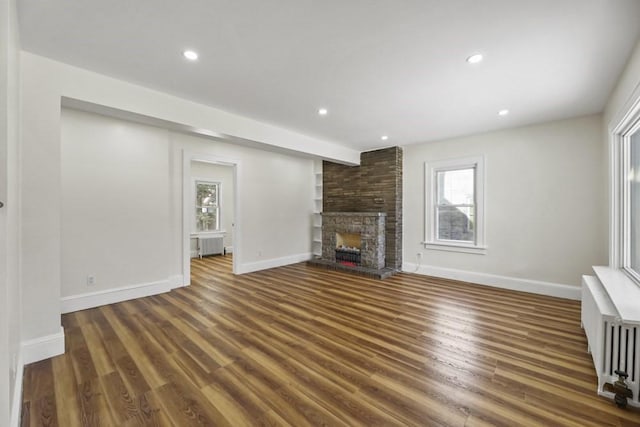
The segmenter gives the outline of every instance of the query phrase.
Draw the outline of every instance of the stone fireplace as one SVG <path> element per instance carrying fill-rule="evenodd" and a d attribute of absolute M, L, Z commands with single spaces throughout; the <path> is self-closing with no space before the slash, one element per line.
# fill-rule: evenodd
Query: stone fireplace
<path fill-rule="evenodd" d="M 381 270 L 385 268 L 385 224 L 386 214 L 379 212 L 322 212 L 322 260 L 347 266 L 360 267 L 376 270 Z"/>
<path fill-rule="evenodd" d="M 322 200 L 321 209 L 325 212 L 386 212 L 385 223 L 385 268 L 397 271 L 402 270 L 402 170 L 403 160 L 402 149 L 398 147 L 391 147 L 362 153 L 359 167 L 324 161 L 322 169 Z"/>

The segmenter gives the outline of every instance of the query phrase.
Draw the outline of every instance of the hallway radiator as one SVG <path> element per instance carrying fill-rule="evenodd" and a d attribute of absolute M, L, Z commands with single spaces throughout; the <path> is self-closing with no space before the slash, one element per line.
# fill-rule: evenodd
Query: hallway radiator
<path fill-rule="evenodd" d="M 633 393 L 633 398 L 628 401 L 629 405 L 640 407 L 640 326 L 621 323 L 616 310 L 603 286 L 595 276 L 582 276 L 582 298 L 581 321 L 587 337 L 589 350 L 592 356 L 598 379 L 598 394 L 606 397 L 613 398 L 614 394 L 604 390 L 604 383 L 612 383 L 617 380 L 616 370 L 622 370 L 628 374 L 627 383 Z"/>
<path fill-rule="evenodd" d="M 207 255 L 222 254 L 224 253 L 223 236 L 208 236 L 204 237 L 200 236 L 198 239 L 198 253 L 200 258 Z"/>

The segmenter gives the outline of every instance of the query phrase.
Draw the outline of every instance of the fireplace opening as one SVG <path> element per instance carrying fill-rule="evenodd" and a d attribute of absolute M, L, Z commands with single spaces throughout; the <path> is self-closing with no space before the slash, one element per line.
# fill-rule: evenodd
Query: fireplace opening
<path fill-rule="evenodd" d="M 350 266 L 361 266 L 361 235 L 356 233 L 336 233 L 336 239 L 335 258 L 337 263 Z"/>

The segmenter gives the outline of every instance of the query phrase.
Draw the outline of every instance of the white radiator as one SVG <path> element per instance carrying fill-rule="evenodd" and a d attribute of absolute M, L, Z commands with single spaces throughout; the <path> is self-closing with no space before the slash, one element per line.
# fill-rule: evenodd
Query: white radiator
<path fill-rule="evenodd" d="M 200 257 L 208 255 L 220 254 L 224 253 L 223 236 L 198 236 L 198 253 Z"/>
<path fill-rule="evenodd" d="M 613 393 L 607 392 L 603 388 L 605 383 L 612 383 L 618 379 L 615 370 L 621 370 L 628 374 L 627 383 L 633 393 L 633 398 L 628 401 L 629 405 L 640 407 L 640 327 L 636 325 L 626 324 L 620 321 L 618 314 L 606 291 L 599 280 L 593 276 L 582 276 L 582 298 L 581 321 L 587 337 L 589 349 L 591 353 L 598 378 L 598 394 L 606 397 L 613 398 Z"/>

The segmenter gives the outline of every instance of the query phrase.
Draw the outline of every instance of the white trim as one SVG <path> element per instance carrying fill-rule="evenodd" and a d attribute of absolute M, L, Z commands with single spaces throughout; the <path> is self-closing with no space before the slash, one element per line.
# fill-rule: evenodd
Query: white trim
<path fill-rule="evenodd" d="M 212 180 L 208 178 L 192 177 L 192 208 L 196 208 L 196 201 L 197 191 L 196 189 L 197 183 L 213 184 L 217 186 L 217 218 L 217 222 L 218 228 L 214 230 L 209 230 L 197 231 L 197 222 L 192 210 L 192 221 L 191 236 L 206 233 L 225 233 L 225 230 L 221 229 L 223 223 L 222 218 L 221 196 L 222 192 L 221 185 L 221 181 Z"/>
<path fill-rule="evenodd" d="M 253 272 L 293 264 L 310 260 L 312 257 L 312 252 L 307 252 L 283 257 L 248 263 L 240 265 L 238 274 L 241 274 Z"/>
<path fill-rule="evenodd" d="M 229 254 L 233 253 L 233 246 L 226 246 L 225 249 L 225 254 Z"/>
<path fill-rule="evenodd" d="M 25 365 L 59 355 L 64 354 L 65 350 L 65 338 L 64 329 L 62 325 L 57 333 L 21 342 L 21 346 L 24 366 Z"/>
<path fill-rule="evenodd" d="M 467 271 L 426 265 L 420 266 L 414 263 L 404 263 L 402 267 L 403 272 L 414 273 L 418 274 L 462 281 L 487 286 L 550 296 L 576 300 L 581 300 L 581 288 L 577 286 L 519 278 Z"/>
<path fill-rule="evenodd" d="M 621 205 L 622 201 L 621 186 L 621 163 L 622 149 L 621 136 L 615 134 L 613 129 L 610 134 L 609 143 L 610 176 L 609 179 L 610 183 L 609 200 L 610 205 L 609 218 L 609 266 L 620 267 L 622 264 L 621 238 L 622 234 L 622 212 Z"/>
<path fill-rule="evenodd" d="M 24 368 L 22 350 L 20 347 L 17 363 L 13 387 L 13 400 L 10 415 L 10 427 L 19 427 L 21 419 L 22 399 L 23 380 Z"/>
<path fill-rule="evenodd" d="M 232 263 L 234 274 L 240 274 L 240 268 L 242 256 L 241 246 L 242 236 L 241 224 L 242 202 L 241 191 L 242 187 L 240 183 L 241 171 L 241 161 L 237 159 L 228 158 L 207 154 L 194 152 L 184 149 L 183 154 L 183 226 L 182 230 L 183 240 L 183 285 L 186 286 L 190 284 L 190 267 L 191 251 L 190 247 L 191 231 L 191 162 L 196 161 L 234 167 L 233 168 L 234 219 L 233 236 L 235 251 Z"/>
<path fill-rule="evenodd" d="M 480 246 L 459 244 L 451 243 L 452 244 L 441 242 L 424 242 L 423 244 L 425 249 L 456 252 L 464 253 L 468 253 L 482 255 L 486 255 L 488 247 L 484 246 Z"/>
<path fill-rule="evenodd" d="M 183 276 L 178 274 L 179 275 L 174 275 L 169 277 L 168 279 L 171 289 L 173 289 L 184 286 L 184 283 Z"/>
<path fill-rule="evenodd" d="M 430 249 L 482 254 L 486 254 L 486 244 L 485 240 L 486 232 L 485 218 L 486 212 L 485 202 L 486 198 L 486 161 L 483 155 L 433 161 L 424 163 L 425 195 L 425 216 L 424 220 L 425 228 L 425 239 L 423 243 L 426 249 Z M 455 170 L 473 168 L 475 172 L 474 204 L 476 217 L 475 240 L 472 244 L 461 242 L 436 240 L 436 224 L 435 207 L 436 201 L 435 174 L 439 171 Z"/>
<path fill-rule="evenodd" d="M 96 307 L 100 306 L 163 293 L 168 292 L 175 288 L 183 286 L 183 279 L 181 275 L 174 275 L 165 280 L 147 283 L 128 286 L 119 288 L 103 290 L 95 292 L 69 296 L 61 298 L 61 313 L 67 313 Z"/>
<path fill-rule="evenodd" d="M 219 229 L 221 230 L 212 231 L 208 231 L 192 232 L 190 235 L 191 238 L 196 238 L 202 236 L 223 236 L 227 233 L 226 229 Z"/>
<path fill-rule="evenodd" d="M 610 211 L 609 266 L 620 268 L 624 266 L 624 253 L 622 246 L 625 241 L 622 237 L 625 229 L 624 223 L 626 219 L 624 212 L 626 180 L 624 155 L 625 135 L 636 125 L 640 115 L 640 92 L 634 94 L 627 104 L 628 108 L 614 120 L 609 124 L 609 152 L 610 174 L 609 180 L 610 192 Z"/>

